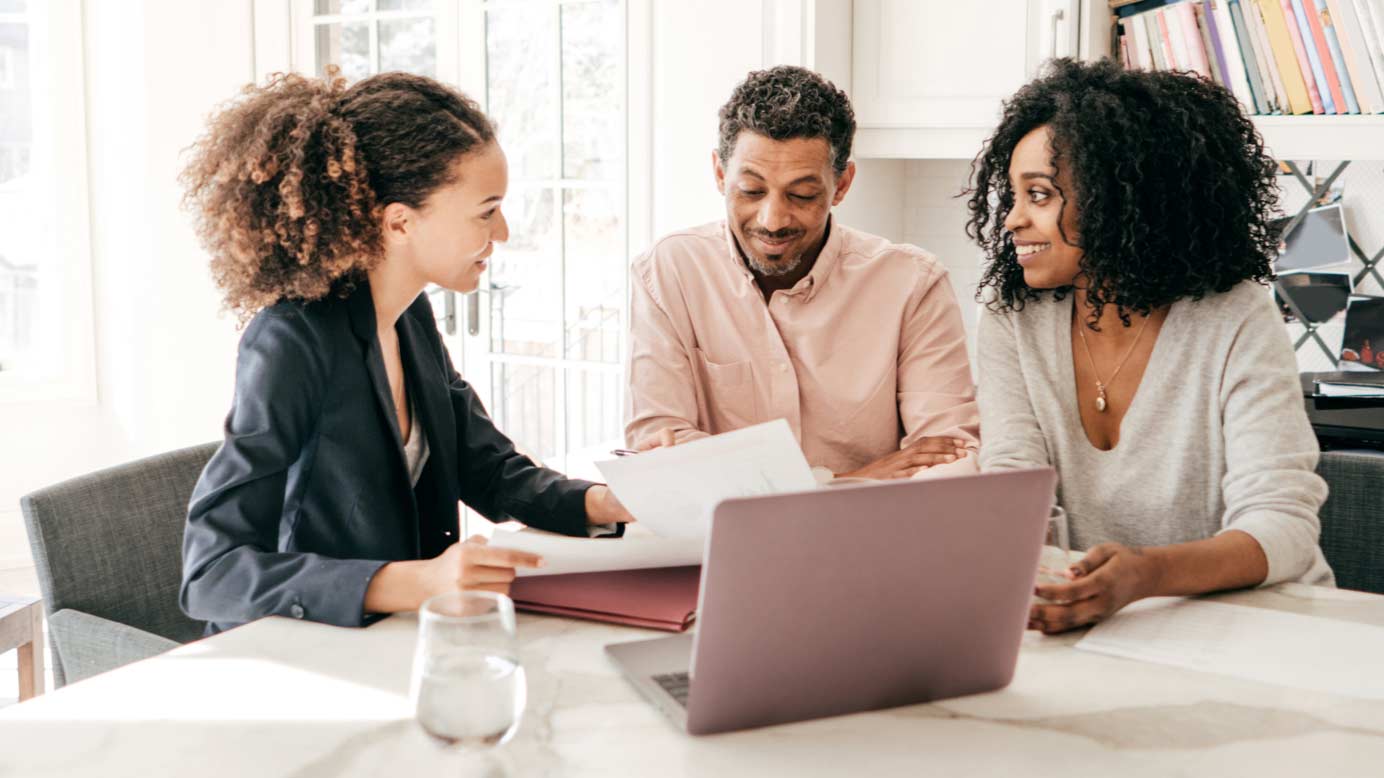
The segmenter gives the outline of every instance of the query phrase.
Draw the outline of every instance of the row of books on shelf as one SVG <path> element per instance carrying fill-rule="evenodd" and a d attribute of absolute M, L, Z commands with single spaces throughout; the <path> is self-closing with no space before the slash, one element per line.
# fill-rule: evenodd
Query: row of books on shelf
<path fill-rule="evenodd" d="M 1118 18 L 1118 53 L 1126 67 L 1153 70 L 1190 71 L 1223 85 L 1256 114 L 1384 114 L 1384 0 L 1145 0 L 1121 5 L 1115 10 Z"/>

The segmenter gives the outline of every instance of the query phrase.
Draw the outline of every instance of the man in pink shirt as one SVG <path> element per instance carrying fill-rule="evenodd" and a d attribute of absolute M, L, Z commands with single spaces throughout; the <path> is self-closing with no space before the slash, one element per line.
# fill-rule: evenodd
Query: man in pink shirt
<path fill-rule="evenodd" d="M 633 262 L 627 445 L 642 447 L 719 433 L 786 417 L 811 464 L 841 476 L 891 478 L 912 476 L 925 468 L 975 469 L 967 451 L 978 447 L 978 417 L 960 313 L 944 267 L 928 252 L 850 229 L 831 220 L 831 208 L 845 198 L 856 170 L 849 158 L 856 123 L 847 96 L 811 70 L 784 66 L 751 73 L 720 110 L 720 141 L 712 156 L 717 185 L 726 202 L 726 220 L 664 236 Z"/>

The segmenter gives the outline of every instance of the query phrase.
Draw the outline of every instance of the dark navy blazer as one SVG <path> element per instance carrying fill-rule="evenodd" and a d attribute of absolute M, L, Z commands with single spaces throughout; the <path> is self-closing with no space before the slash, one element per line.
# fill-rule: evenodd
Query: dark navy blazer
<path fill-rule="evenodd" d="M 431 451 L 417 485 L 410 487 L 398 424 L 376 333 L 374 305 L 368 285 L 362 282 L 351 295 L 309 303 L 279 303 L 256 314 L 240 341 L 234 402 L 226 421 L 224 442 L 205 468 L 192 495 L 183 547 L 182 609 L 191 617 L 209 621 L 208 634 L 270 614 L 358 627 L 376 618 L 363 612 L 364 593 L 375 572 L 388 561 L 433 558 L 459 539 L 458 499 L 492 520 L 516 518 L 538 528 L 586 536 L 585 492 L 592 484 L 537 466 L 496 429 L 470 385 L 457 374 L 442 343 L 427 296 L 422 294 L 396 323 L 406 384 Z"/>

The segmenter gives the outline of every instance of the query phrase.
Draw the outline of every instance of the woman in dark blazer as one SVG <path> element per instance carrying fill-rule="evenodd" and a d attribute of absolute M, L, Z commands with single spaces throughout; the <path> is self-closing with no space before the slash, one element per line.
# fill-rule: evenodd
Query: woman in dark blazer
<path fill-rule="evenodd" d="M 532 526 L 582 537 L 601 525 L 614 532 L 630 517 L 605 486 L 572 479 L 533 464 L 491 421 L 473 390 L 453 369 L 423 289 L 430 283 L 464 293 L 474 290 L 495 242 L 509 237 L 500 204 L 507 187 L 506 161 L 489 121 L 471 100 L 432 79 L 391 72 L 345 88 L 341 80 L 278 76 L 215 115 L 184 173 L 187 195 L 228 307 L 251 320 L 240 342 L 234 403 L 225 424 L 225 441 L 206 467 L 192 496 L 184 545 L 182 608 L 214 632 L 270 614 L 358 627 L 380 614 L 414 609 L 433 594 L 461 589 L 507 590 L 517 567 L 542 564 L 534 555 L 488 547 L 481 537 L 459 542 L 459 499 L 491 519 L 516 518 Z"/>

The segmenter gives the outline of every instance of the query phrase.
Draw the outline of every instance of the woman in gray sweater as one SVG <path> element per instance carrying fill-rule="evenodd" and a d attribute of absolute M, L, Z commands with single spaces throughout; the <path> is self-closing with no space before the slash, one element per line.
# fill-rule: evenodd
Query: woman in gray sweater
<path fill-rule="evenodd" d="M 983 471 L 1049 465 L 1059 471 L 1058 505 L 1066 514 L 1072 545 L 1087 552 L 1066 574 L 1068 582 L 1039 585 L 1029 627 L 1053 633 L 1097 622 L 1137 599 L 1157 595 L 1187 595 L 1294 580 L 1330 584 L 1334 579 L 1318 547 L 1320 507 L 1327 487 L 1314 471 L 1319 452 L 1301 400 L 1293 349 L 1267 287 L 1278 242 L 1269 220 L 1277 207 L 1275 166 L 1233 95 L 1207 80 L 1163 72 L 1124 71 L 1111 62 L 1085 64 L 1062 60 L 1007 102 L 1001 124 L 975 162 L 968 229 L 988 255 L 980 292 L 987 305 L 979 326 L 978 355 Z"/>

